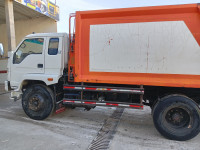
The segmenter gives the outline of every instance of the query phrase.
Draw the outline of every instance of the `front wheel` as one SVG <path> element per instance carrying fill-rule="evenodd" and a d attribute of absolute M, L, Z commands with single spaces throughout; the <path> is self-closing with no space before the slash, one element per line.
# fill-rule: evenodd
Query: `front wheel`
<path fill-rule="evenodd" d="M 200 111 L 198 105 L 191 99 L 187 97 L 180 95 L 173 95 L 162 98 L 160 101 L 158 101 L 154 108 L 153 113 L 153 118 L 154 124 L 157 130 L 164 136 L 169 139 L 174 140 L 183 141 L 191 139 L 197 135 L 199 135 L 198 134 L 200 130 Z"/>
<path fill-rule="evenodd" d="M 54 109 L 54 98 L 53 93 L 51 89 L 43 85 L 34 85 L 30 87 L 26 89 L 27 90 L 23 93 L 22 100 L 22 106 L 26 114 L 31 118 L 35 120 L 42 120 L 46 118 L 51 114 Z"/>

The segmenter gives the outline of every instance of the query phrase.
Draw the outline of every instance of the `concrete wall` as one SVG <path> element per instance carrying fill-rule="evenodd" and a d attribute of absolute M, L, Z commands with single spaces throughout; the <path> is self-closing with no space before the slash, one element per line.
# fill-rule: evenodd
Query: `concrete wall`
<path fill-rule="evenodd" d="M 16 47 L 23 38 L 25 36 L 34 32 L 36 33 L 57 32 L 57 22 L 50 18 L 46 17 L 42 17 L 38 18 L 25 20 L 15 21 L 16 42 Z M 0 24 L 0 43 L 3 43 L 5 53 L 4 56 L 7 57 L 7 54 L 8 48 L 6 24 Z M 3 59 L 0 58 L 0 71 L 3 70 L 7 70 L 7 60 Z M 7 78 L 7 74 L 1 74 L 0 72 L 0 84 L 4 82 Z"/>
<path fill-rule="evenodd" d="M 8 70 L 7 69 L 7 59 L 1 59 L 0 62 L 0 71 Z M 4 82 L 7 78 L 7 73 L 0 73 L 0 84 L 4 83 Z"/>

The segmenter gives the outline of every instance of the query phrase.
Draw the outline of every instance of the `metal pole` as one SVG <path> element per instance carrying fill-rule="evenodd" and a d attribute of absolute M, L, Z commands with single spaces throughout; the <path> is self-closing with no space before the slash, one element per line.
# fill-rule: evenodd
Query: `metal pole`
<path fill-rule="evenodd" d="M 143 105 L 143 94 L 141 94 L 140 97 L 140 104 Z M 140 85 L 140 89 L 143 89 L 143 85 Z"/>

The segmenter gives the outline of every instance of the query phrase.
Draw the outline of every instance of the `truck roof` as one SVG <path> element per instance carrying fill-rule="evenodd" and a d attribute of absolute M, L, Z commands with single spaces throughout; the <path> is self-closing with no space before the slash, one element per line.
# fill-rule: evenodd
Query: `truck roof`
<path fill-rule="evenodd" d="M 29 37 L 37 37 L 35 36 L 40 37 L 47 37 L 60 36 L 66 36 L 69 34 L 65 33 L 32 33 L 34 34 L 30 34 L 25 37 L 31 38 Z"/>

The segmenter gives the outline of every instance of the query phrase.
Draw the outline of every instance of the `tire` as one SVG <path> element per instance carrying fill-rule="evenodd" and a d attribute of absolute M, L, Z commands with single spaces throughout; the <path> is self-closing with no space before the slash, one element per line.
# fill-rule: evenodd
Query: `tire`
<path fill-rule="evenodd" d="M 23 109 L 27 116 L 35 120 L 43 120 L 45 119 L 53 112 L 55 104 L 54 97 L 54 95 L 51 89 L 43 85 L 34 85 L 26 89 L 22 96 L 22 105 Z"/>
<path fill-rule="evenodd" d="M 41 8 L 40 9 L 42 13 L 45 13 L 46 11 L 46 6 L 42 4 L 41 3 Z"/>
<path fill-rule="evenodd" d="M 166 97 L 165 97 L 158 101 L 154 108 L 152 112 L 153 114 L 153 118 L 154 124 L 156 128 L 160 133 L 162 135 L 167 138 L 171 140 L 184 141 L 189 140 L 196 136 L 197 136 L 200 131 L 200 111 L 198 105 L 191 99 L 185 96 L 181 95 L 171 95 Z"/>

